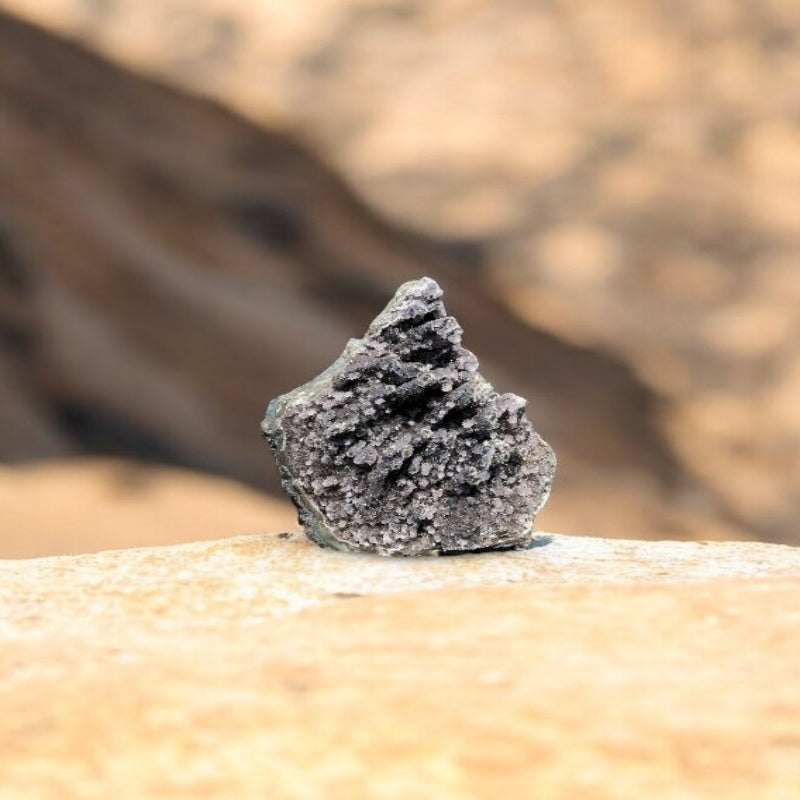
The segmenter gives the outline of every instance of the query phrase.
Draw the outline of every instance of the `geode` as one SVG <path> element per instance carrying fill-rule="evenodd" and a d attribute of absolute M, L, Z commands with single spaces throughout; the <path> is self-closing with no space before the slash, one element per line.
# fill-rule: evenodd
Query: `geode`
<path fill-rule="evenodd" d="M 350 340 L 341 356 L 316 379 L 270 402 L 261 427 L 274 452 L 284 487 L 298 509 L 300 522 L 315 542 L 342 550 L 406 556 L 444 554 L 525 546 L 531 541 L 534 517 L 548 497 L 555 470 L 554 452 L 537 434 L 524 413 L 526 401 L 515 394 L 498 394 L 478 372 L 478 359 L 461 345 L 462 329 L 443 307 L 441 287 L 429 277 L 403 284 L 363 338 Z"/>

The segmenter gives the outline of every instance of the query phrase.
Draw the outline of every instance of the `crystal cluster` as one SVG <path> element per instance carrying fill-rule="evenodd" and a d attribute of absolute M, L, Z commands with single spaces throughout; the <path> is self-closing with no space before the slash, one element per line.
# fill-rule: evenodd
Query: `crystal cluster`
<path fill-rule="evenodd" d="M 338 360 L 316 379 L 270 402 L 262 427 L 276 457 L 284 486 L 298 508 L 300 520 L 313 541 L 338 549 L 392 555 L 429 555 L 524 546 L 531 540 L 534 515 L 547 499 L 555 470 L 554 452 L 537 434 L 525 415 L 525 400 L 513 394 L 498 394 L 478 372 L 478 359 L 461 345 L 462 329 L 445 310 L 439 285 L 429 277 L 403 284 L 381 314 L 372 323 L 363 339 L 350 341 Z"/>

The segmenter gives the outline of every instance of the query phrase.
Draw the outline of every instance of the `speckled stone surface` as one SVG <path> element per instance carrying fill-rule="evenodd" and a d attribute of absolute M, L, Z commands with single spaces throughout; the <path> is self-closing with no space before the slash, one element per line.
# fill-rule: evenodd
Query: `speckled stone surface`
<path fill-rule="evenodd" d="M 478 359 L 461 345 L 462 331 L 456 320 L 445 312 L 441 288 L 429 277 L 403 284 L 381 314 L 374 320 L 363 339 L 350 341 L 339 359 L 319 377 L 270 403 L 262 427 L 276 456 L 284 486 L 298 507 L 300 520 L 313 540 L 338 549 L 393 555 L 439 554 L 525 546 L 530 540 L 535 514 L 548 498 L 555 469 L 554 452 L 537 434 L 525 414 L 526 401 L 514 394 L 498 394 L 478 372 Z"/>
<path fill-rule="evenodd" d="M 304 536 L 272 533 L 209 542 L 0 563 L 0 800 L 88 800 L 96 798 L 179 800 L 470 800 L 524 798 L 796 800 L 800 777 L 800 697 L 796 672 L 800 654 L 800 549 L 754 543 L 690 543 L 608 540 L 539 533 L 534 548 L 442 558 L 389 559 L 318 548 Z"/>

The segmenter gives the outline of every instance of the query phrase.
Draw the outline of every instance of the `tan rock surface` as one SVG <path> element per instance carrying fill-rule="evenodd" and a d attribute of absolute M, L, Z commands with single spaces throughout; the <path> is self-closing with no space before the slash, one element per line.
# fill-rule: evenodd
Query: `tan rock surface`
<path fill-rule="evenodd" d="M 263 528 L 291 531 L 298 529 L 296 512 L 288 501 L 281 501 L 232 481 L 168 467 L 97 457 L 42 462 L 13 468 L 0 466 L 0 506 L 3 524 L 0 528 L 0 558 L 29 558 L 151 545 L 215 539 L 229 532 L 242 533 Z"/>
<path fill-rule="evenodd" d="M 417 560 L 388 560 L 319 550 L 300 536 L 270 534 L 170 547 L 0 563 L 0 799 L 57 798 L 343 798 L 628 798 L 796 798 L 800 779 L 800 694 L 796 666 L 800 657 L 800 551 L 773 545 L 611 541 L 542 534 L 538 547 L 522 552 Z"/>

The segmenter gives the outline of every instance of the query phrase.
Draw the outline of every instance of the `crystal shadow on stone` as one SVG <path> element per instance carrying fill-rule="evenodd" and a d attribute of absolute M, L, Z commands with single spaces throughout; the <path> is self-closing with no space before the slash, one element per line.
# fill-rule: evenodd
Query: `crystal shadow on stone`
<path fill-rule="evenodd" d="M 498 394 L 478 372 L 478 359 L 461 345 L 462 330 L 454 318 L 446 314 L 440 286 L 429 277 L 403 284 L 363 338 L 350 340 L 341 356 L 316 379 L 270 402 L 262 427 L 277 461 L 283 485 L 299 511 L 299 520 L 314 542 L 342 550 L 404 556 L 448 554 L 530 546 L 535 515 L 548 498 L 555 470 L 555 455 L 524 415 L 526 401 L 513 394 Z"/>

